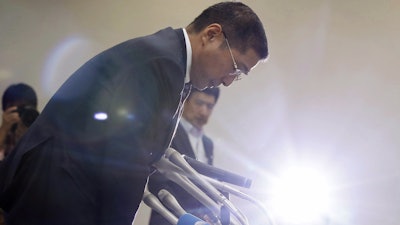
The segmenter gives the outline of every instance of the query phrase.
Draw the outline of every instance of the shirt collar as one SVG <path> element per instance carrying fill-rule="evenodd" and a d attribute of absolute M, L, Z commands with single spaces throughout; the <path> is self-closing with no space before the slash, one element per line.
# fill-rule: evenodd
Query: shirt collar
<path fill-rule="evenodd" d="M 180 122 L 182 126 L 185 130 L 188 133 L 196 137 L 201 137 L 203 134 L 203 130 L 200 130 L 192 125 L 192 124 L 183 117 L 182 117 L 180 121 Z"/>
<path fill-rule="evenodd" d="M 191 82 L 190 81 L 190 71 L 192 60 L 192 50 L 189 37 L 188 36 L 187 32 L 185 28 L 182 28 L 185 40 L 187 56 L 186 71 L 185 79 L 185 83 Z"/>

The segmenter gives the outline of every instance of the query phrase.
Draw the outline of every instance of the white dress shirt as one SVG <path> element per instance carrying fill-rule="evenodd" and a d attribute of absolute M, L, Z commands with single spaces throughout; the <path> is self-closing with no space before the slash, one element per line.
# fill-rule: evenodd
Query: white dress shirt
<path fill-rule="evenodd" d="M 190 142 L 195 155 L 196 159 L 204 163 L 208 163 L 208 160 L 206 156 L 206 152 L 205 152 L 203 143 L 202 139 L 204 134 L 203 135 L 203 130 L 199 130 L 199 129 L 195 127 L 189 122 L 182 117 L 180 122 L 182 126 L 185 130 L 188 135 L 189 139 Z"/>

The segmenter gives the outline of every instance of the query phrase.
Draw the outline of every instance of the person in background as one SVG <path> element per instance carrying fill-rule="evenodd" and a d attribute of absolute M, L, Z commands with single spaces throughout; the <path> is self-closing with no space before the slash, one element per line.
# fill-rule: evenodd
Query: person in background
<path fill-rule="evenodd" d="M 18 141 L 27 130 L 39 114 L 37 110 L 37 97 L 33 87 L 23 83 L 17 83 L 9 86 L 2 95 L 2 122 L 0 126 L 0 164 L 12 150 Z M 0 208 L 0 225 L 5 225 L 3 212 Z"/>
<path fill-rule="evenodd" d="M 4 210 L 8 225 L 131 225 L 142 199 L 147 180 L 153 169 L 152 165 L 163 156 L 171 141 L 180 118 L 183 104 L 191 88 L 201 89 L 221 85 L 228 86 L 268 57 L 267 39 L 263 25 L 257 15 L 247 6 L 240 2 L 221 2 L 207 8 L 185 28 L 175 29 L 168 27 L 153 34 L 128 40 L 100 53 L 88 61 L 68 78 L 51 98 L 39 116 L 22 138 L 0 168 L 0 207 Z"/>
<path fill-rule="evenodd" d="M 202 91 L 195 89 L 193 89 L 184 105 L 183 115 L 171 144 L 172 148 L 185 155 L 207 164 L 213 165 L 214 147 L 212 140 L 204 134 L 203 128 L 207 123 L 218 100 L 220 93 L 219 88 L 209 88 Z M 207 219 L 204 217 L 210 218 L 208 209 L 192 197 L 190 193 L 188 193 L 178 185 L 173 182 L 166 179 L 159 173 L 155 173 L 150 177 L 148 185 L 149 191 L 153 193 L 156 197 L 159 190 L 165 189 L 171 193 L 178 201 L 181 206 L 188 212 L 200 218 Z M 166 225 L 170 223 L 154 210 L 152 210 L 149 225 Z"/>
<path fill-rule="evenodd" d="M 2 161 L 12 150 L 18 141 L 26 131 L 36 118 L 39 114 L 37 110 L 37 96 L 33 88 L 27 84 L 21 83 L 11 85 L 7 88 L 3 94 L 2 99 L 2 122 L 0 128 L 0 161 Z"/>

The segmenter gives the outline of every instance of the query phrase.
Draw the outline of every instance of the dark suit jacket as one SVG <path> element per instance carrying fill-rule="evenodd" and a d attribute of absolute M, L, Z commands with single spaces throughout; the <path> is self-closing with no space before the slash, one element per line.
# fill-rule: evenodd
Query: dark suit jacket
<path fill-rule="evenodd" d="M 104 51 L 87 62 L 70 77 L 55 94 L 13 152 L 5 161 L 0 171 L 0 205 L 6 213 L 9 225 L 107 225 L 130 225 L 139 206 L 150 169 L 149 165 L 160 157 L 168 146 L 177 120 L 176 111 L 178 107 L 186 70 L 186 47 L 182 30 L 167 28 L 152 35 L 129 40 Z M 103 119 L 96 119 L 99 112 L 103 114 Z"/>
<path fill-rule="evenodd" d="M 184 154 L 190 157 L 195 158 L 195 154 L 193 149 L 190 143 L 190 141 L 187 133 L 181 124 L 179 124 L 174 137 L 171 144 L 171 147 L 175 149 L 182 154 Z M 213 143 L 211 139 L 205 135 L 203 135 L 202 139 L 204 147 L 204 148 L 208 162 L 208 164 L 212 165 L 213 163 Z"/>
<path fill-rule="evenodd" d="M 157 173 L 150 176 L 149 183 L 148 187 L 150 192 L 157 196 L 158 191 L 162 189 L 168 190 L 171 194 L 175 196 L 181 206 L 188 212 L 200 217 L 209 211 L 189 193 L 188 193 L 182 188 L 178 185 L 171 181 L 169 181 L 159 173 Z M 195 158 L 195 154 L 192 147 L 187 133 L 181 124 L 179 124 L 175 135 L 171 144 L 171 147 L 175 149 L 182 154 L 184 154 L 190 157 Z M 208 161 L 208 164 L 213 165 L 213 143 L 211 139 L 204 135 L 202 139 L 204 147 Z M 166 220 L 159 214 L 156 211 L 152 210 L 149 225 L 166 225 L 171 223 Z"/>

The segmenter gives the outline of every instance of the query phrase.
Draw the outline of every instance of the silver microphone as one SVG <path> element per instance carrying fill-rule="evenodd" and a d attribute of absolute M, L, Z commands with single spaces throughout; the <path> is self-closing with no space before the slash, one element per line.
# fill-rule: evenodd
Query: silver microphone
<path fill-rule="evenodd" d="M 214 199 L 214 200 L 219 202 L 226 206 L 231 212 L 239 221 L 241 224 L 248 225 L 248 221 L 245 215 L 238 209 L 221 193 L 212 185 L 207 181 L 200 176 L 188 163 L 181 154 L 172 148 L 168 148 L 165 153 L 165 157 L 178 166 L 185 172 L 187 173 L 190 178 L 192 178 L 210 194 Z"/>
<path fill-rule="evenodd" d="M 214 212 L 220 213 L 220 208 L 218 204 L 212 199 L 207 195 L 189 179 L 185 175 L 184 177 L 185 172 L 180 168 L 165 158 L 163 156 L 160 160 L 153 164 L 156 169 L 167 178 L 180 186 L 189 193 L 196 199 L 209 209 Z"/>
<path fill-rule="evenodd" d="M 274 219 L 273 218 L 268 211 L 264 204 L 249 195 L 219 181 L 206 176 L 202 175 L 202 177 L 213 185 L 213 186 L 222 191 L 227 192 L 241 198 L 250 202 L 254 204 L 265 214 L 266 218 L 269 222 L 270 225 L 275 225 Z"/>
<path fill-rule="evenodd" d="M 181 206 L 174 196 L 171 193 L 164 189 L 162 189 L 158 192 L 158 196 L 162 203 L 168 208 L 173 211 L 178 218 L 183 215 L 187 213 Z"/>
<path fill-rule="evenodd" d="M 217 203 L 205 193 L 197 186 L 187 177 L 182 174 L 187 174 L 183 170 L 178 167 L 167 159 L 163 157 L 157 162 L 153 164 L 156 169 L 169 180 L 170 180 L 180 186 L 197 200 L 211 211 L 211 215 L 208 215 L 214 224 L 220 224 L 219 216 L 221 212 L 220 205 Z M 163 205 L 168 203 L 162 201 Z M 160 200 L 161 198 L 160 194 L 159 196 Z M 175 198 L 172 195 L 170 196 Z"/>
<path fill-rule="evenodd" d="M 164 217 L 166 220 L 172 224 L 176 225 L 178 222 L 178 218 L 166 208 L 165 207 L 158 199 L 158 198 L 148 191 L 146 190 L 144 193 L 144 194 L 142 199 L 144 203 Z"/>
<path fill-rule="evenodd" d="M 180 186 L 189 193 L 196 199 L 211 210 L 213 212 L 218 215 L 219 215 L 220 211 L 220 209 L 219 205 L 215 202 L 198 187 L 194 184 L 186 177 L 182 176 L 177 173 L 173 172 L 167 172 L 163 174 L 166 176 L 166 177 Z"/>

